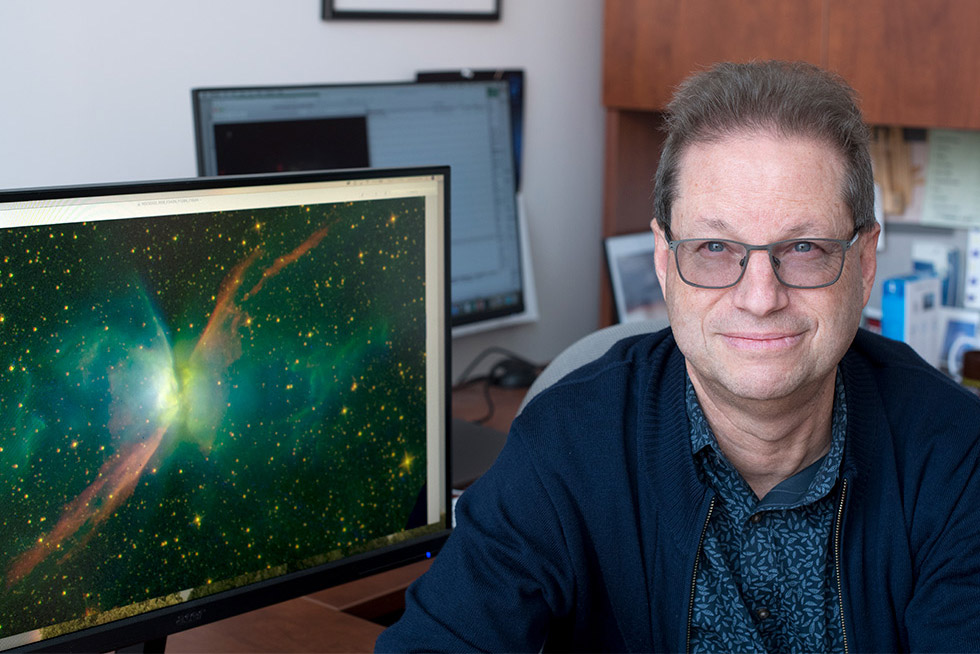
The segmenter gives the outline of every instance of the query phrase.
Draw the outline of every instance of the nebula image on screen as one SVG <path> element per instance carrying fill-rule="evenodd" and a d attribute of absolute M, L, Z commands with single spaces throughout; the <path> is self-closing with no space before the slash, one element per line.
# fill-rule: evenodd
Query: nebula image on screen
<path fill-rule="evenodd" d="M 341 557 L 406 528 L 426 481 L 426 437 L 425 266 L 423 198 L 397 199 L 31 226 L 0 230 L 0 640 L 43 624 L 97 623 L 106 616 L 172 603 Z"/>

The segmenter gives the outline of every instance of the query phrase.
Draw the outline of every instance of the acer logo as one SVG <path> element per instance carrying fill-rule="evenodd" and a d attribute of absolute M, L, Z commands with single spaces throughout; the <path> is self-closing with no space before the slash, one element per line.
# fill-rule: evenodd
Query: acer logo
<path fill-rule="evenodd" d="M 198 622 L 202 620 L 204 616 L 205 610 L 203 609 L 180 614 L 176 619 L 176 626 L 187 626 Z"/>

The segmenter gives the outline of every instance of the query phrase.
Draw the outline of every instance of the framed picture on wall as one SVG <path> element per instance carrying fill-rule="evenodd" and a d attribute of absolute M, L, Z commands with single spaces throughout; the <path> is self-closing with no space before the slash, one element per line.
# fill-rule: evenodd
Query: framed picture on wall
<path fill-rule="evenodd" d="M 500 0 L 323 0 L 323 19 L 397 19 L 470 20 L 500 20 Z"/>
<path fill-rule="evenodd" d="M 654 269 L 654 256 L 655 240 L 652 232 L 646 232 L 608 237 L 604 242 L 607 263 L 618 319 L 620 323 L 640 320 L 667 319 L 666 303 Z"/>

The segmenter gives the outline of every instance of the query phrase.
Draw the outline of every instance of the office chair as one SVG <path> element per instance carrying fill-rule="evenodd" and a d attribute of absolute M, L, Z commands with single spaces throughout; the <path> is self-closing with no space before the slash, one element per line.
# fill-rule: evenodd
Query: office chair
<path fill-rule="evenodd" d="M 545 368 L 533 382 L 518 409 L 517 416 L 521 413 L 524 407 L 540 392 L 558 381 L 572 371 L 598 358 L 607 352 L 611 346 L 621 339 L 636 335 L 655 332 L 668 326 L 667 318 L 619 323 L 591 333 L 575 342 L 557 355 Z"/>

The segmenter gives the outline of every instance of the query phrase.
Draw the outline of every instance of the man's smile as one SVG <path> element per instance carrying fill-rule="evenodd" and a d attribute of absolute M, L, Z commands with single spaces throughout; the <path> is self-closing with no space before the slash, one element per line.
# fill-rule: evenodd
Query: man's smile
<path fill-rule="evenodd" d="M 803 339 L 803 332 L 799 331 L 791 332 L 735 332 L 721 333 L 722 337 L 728 346 L 738 350 L 755 351 L 784 351 L 794 347 Z"/>

